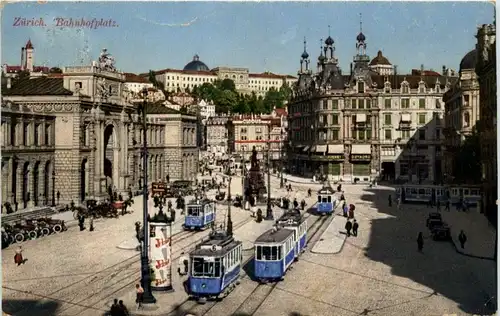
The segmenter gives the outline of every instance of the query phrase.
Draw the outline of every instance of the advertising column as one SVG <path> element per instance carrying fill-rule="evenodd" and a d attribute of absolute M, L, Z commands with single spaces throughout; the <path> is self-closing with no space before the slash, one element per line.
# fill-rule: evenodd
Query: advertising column
<path fill-rule="evenodd" d="M 172 283 L 171 252 L 171 227 L 168 223 L 162 222 L 153 222 L 149 221 L 150 229 L 150 254 L 152 274 L 151 283 L 152 289 L 156 291 L 173 291 Z"/>

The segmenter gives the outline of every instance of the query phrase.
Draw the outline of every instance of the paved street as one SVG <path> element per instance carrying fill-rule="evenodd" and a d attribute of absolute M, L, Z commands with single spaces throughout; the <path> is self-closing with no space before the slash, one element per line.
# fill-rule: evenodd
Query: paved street
<path fill-rule="evenodd" d="M 417 252 L 416 239 L 419 230 L 428 236 L 425 224 L 427 210 L 414 206 L 403 206 L 402 210 L 387 207 L 387 197 L 390 189 L 382 187 L 371 189 L 361 185 L 343 185 L 348 203 L 356 204 L 356 217 L 360 225 L 359 237 L 349 237 L 339 254 L 314 254 L 307 251 L 287 274 L 285 280 L 277 285 L 267 297 L 269 288 L 261 287 L 250 296 L 258 285 L 244 274 L 240 286 L 223 301 L 213 306 L 199 306 L 193 302 L 186 302 L 179 277 L 175 274 L 173 282 L 175 293 L 156 293 L 158 303 L 154 310 L 136 312 L 134 306 L 134 284 L 140 279 L 138 252 L 116 248 L 127 240 L 133 240 L 134 232 L 133 223 L 141 218 L 141 197 L 135 198 L 134 213 L 118 219 L 110 219 L 99 223 L 95 232 L 79 232 L 75 226 L 65 233 L 27 242 L 23 245 L 28 262 L 19 268 L 13 264 L 14 246 L 2 251 L 3 283 L 3 311 L 19 315 L 103 315 L 113 298 L 123 299 L 134 312 L 141 315 L 167 315 L 178 306 L 177 315 L 184 315 L 181 311 L 199 315 L 230 315 L 235 312 L 252 311 L 256 315 L 291 315 L 296 312 L 302 315 L 438 315 L 449 314 L 466 315 L 480 312 L 487 295 L 494 295 L 493 286 L 495 263 L 491 261 L 471 258 L 457 253 L 451 243 L 425 240 L 423 255 Z M 270 226 L 271 222 L 259 224 L 250 219 L 249 212 L 233 208 L 233 219 L 236 238 L 244 241 L 244 260 L 252 255 L 251 242 Z M 191 247 L 208 232 L 201 232 L 192 236 L 180 235 L 173 240 L 174 257 L 178 257 L 181 249 Z M 309 187 L 318 189 L 319 185 L 295 183 L 291 197 L 297 196 L 300 200 Z M 227 207 L 218 206 L 218 219 L 224 218 Z M 273 178 L 272 185 L 277 188 L 280 180 Z M 307 214 L 311 226 L 316 216 Z M 312 206 L 315 199 L 314 195 L 307 203 Z M 237 188 L 233 187 L 233 194 L 237 194 Z M 235 177 L 233 183 L 240 182 Z"/>

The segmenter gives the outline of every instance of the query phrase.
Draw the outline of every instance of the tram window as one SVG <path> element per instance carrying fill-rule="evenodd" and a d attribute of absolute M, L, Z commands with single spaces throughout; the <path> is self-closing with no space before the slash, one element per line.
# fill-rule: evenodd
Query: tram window
<path fill-rule="evenodd" d="M 464 189 L 464 195 L 469 195 L 469 189 Z"/>
<path fill-rule="evenodd" d="M 328 199 L 328 203 L 331 203 L 331 196 L 328 196 L 327 199 Z"/>
<path fill-rule="evenodd" d="M 323 197 L 322 201 L 323 203 L 327 203 L 327 198 L 325 197 Z"/>
<path fill-rule="evenodd" d="M 430 189 L 426 189 L 425 192 L 426 195 L 431 195 L 432 193 L 431 194 L 432 190 Z"/>
<path fill-rule="evenodd" d="M 188 207 L 188 215 L 191 216 L 199 216 L 199 208 L 197 207 Z"/>
<path fill-rule="evenodd" d="M 220 260 L 221 260 L 220 258 L 216 258 L 215 260 L 214 267 L 214 276 L 216 277 L 220 277 L 221 275 L 221 264 Z"/>
<path fill-rule="evenodd" d="M 217 272 L 220 277 L 220 259 L 218 258 L 211 262 L 209 261 L 205 261 L 204 258 L 196 258 L 196 256 L 193 260 L 193 270 L 192 272 L 194 277 L 211 277 L 216 276 Z M 217 261 L 218 260 L 219 260 L 218 265 L 219 266 L 214 266 Z M 218 267 L 218 271 L 215 270 Z"/>
<path fill-rule="evenodd" d="M 479 190 L 476 189 L 472 189 L 471 191 L 471 195 L 474 195 L 475 196 L 479 195 Z"/>
<path fill-rule="evenodd" d="M 269 248 L 271 248 L 271 255 L 269 260 L 280 260 L 280 255 L 282 246 L 274 246 Z"/>
<path fill-rule="evenodd" d="M 322 201 L 322 197 L 318 195 L 318 202 L 321 203 Z"/>
<path fill-rule="evenodd" d="M 262 246 L 256 246 L 256 254 L 257 260 L 262 260 Z"/>
<path fill-rule="evenodd" d="M 264 246 L 262 248 L 262 259 L 265 260 L 271 260 L 271 248 L 275 248 L 276 247 Z"/>
<path fill-rule="evenodd" d="M 426 190 L 424 189 L 419 189 L 418 192 L 419 195 L 425 195 L 426 191 L 425 193 Z"/>
<path fill-rule="evenodd" d="M 417 194 L 417 189 L 415 188 L 411 188 L 411 194 Z"/>

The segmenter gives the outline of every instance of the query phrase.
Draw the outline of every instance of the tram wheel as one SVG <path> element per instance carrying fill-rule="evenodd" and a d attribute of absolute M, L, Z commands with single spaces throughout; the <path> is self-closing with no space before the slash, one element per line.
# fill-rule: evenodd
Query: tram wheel
<path fill-rule="evenodd" d="M 43 228 L 42 228 L 41 232 L 42 236 L 46 236 L 50 235 L 50 231 L 49 228 L 45 227 Z"/>
<path fill-rule="evenodd" d="M 37 232 L 33 230 L 34 231 L 29 231 L 28 233 L 28 237 L 31 239 L 36 239 L 38 237 L 38 233 Z"/>
<path fill-rule="evenodd" d="M 57 224 L 53 226 L 53 231 L 56 233 L 58 233 L 62 232 L 62 228 L 60 224 Z"/>
<path fill-rule="evenodd" d="M 20 233 L 17 233 L 14 237 L 14 241 L 15 239 L 16 243 L 20 243 L 24 241 L 25 239 L 25 238 L 24 234 Z"/>

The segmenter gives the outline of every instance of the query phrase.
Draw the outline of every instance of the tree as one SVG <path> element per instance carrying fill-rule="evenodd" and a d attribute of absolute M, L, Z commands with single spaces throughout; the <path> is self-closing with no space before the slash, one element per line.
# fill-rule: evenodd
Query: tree
<path fill-rule="evenodd" d="M 234 81 L 230 79 L 224 79 L 220 84 L 220 89 L 223 90 L 227 90 L 231 91 L 236 92 L 236 87 Z"/>
<path fill-rule="evenodd" d="M 221 113 L 226 113 L 233 110 L 235 107 L 237 103 L 237 98 L 235 93 L 231 91 L 227 90 L 224 90 L 219 93 L 217 100 L 213 100 L 216 106 L 216 112 Z"/>
<path fill-rule="evenodd" d="M 149 82 L 150 82 L 154 85 L 153 86 L 157 88 L 158 87 L 158 83 L 156 79 L 156 75 L 154 71 L 153 70 L 149 70 L 148 76 Z"/>
<path fill-rule="evenodd" d="M 267 92 L 264 98 L 264 109 L 266 113 L 270 113 L 275 107 L 280 108 L 284 107 L 284 100 L 282 94 L 277 90 L 273 87 L 267 91 Z"/>
<path fill-rule="evenodd" d="M 291 97 L 292 93 L 292 89 L 287 82 L 284 82 L 280 88 L 279 92 L 281 93 L 282 99 L 284 101 L 288 101 Z"/>

